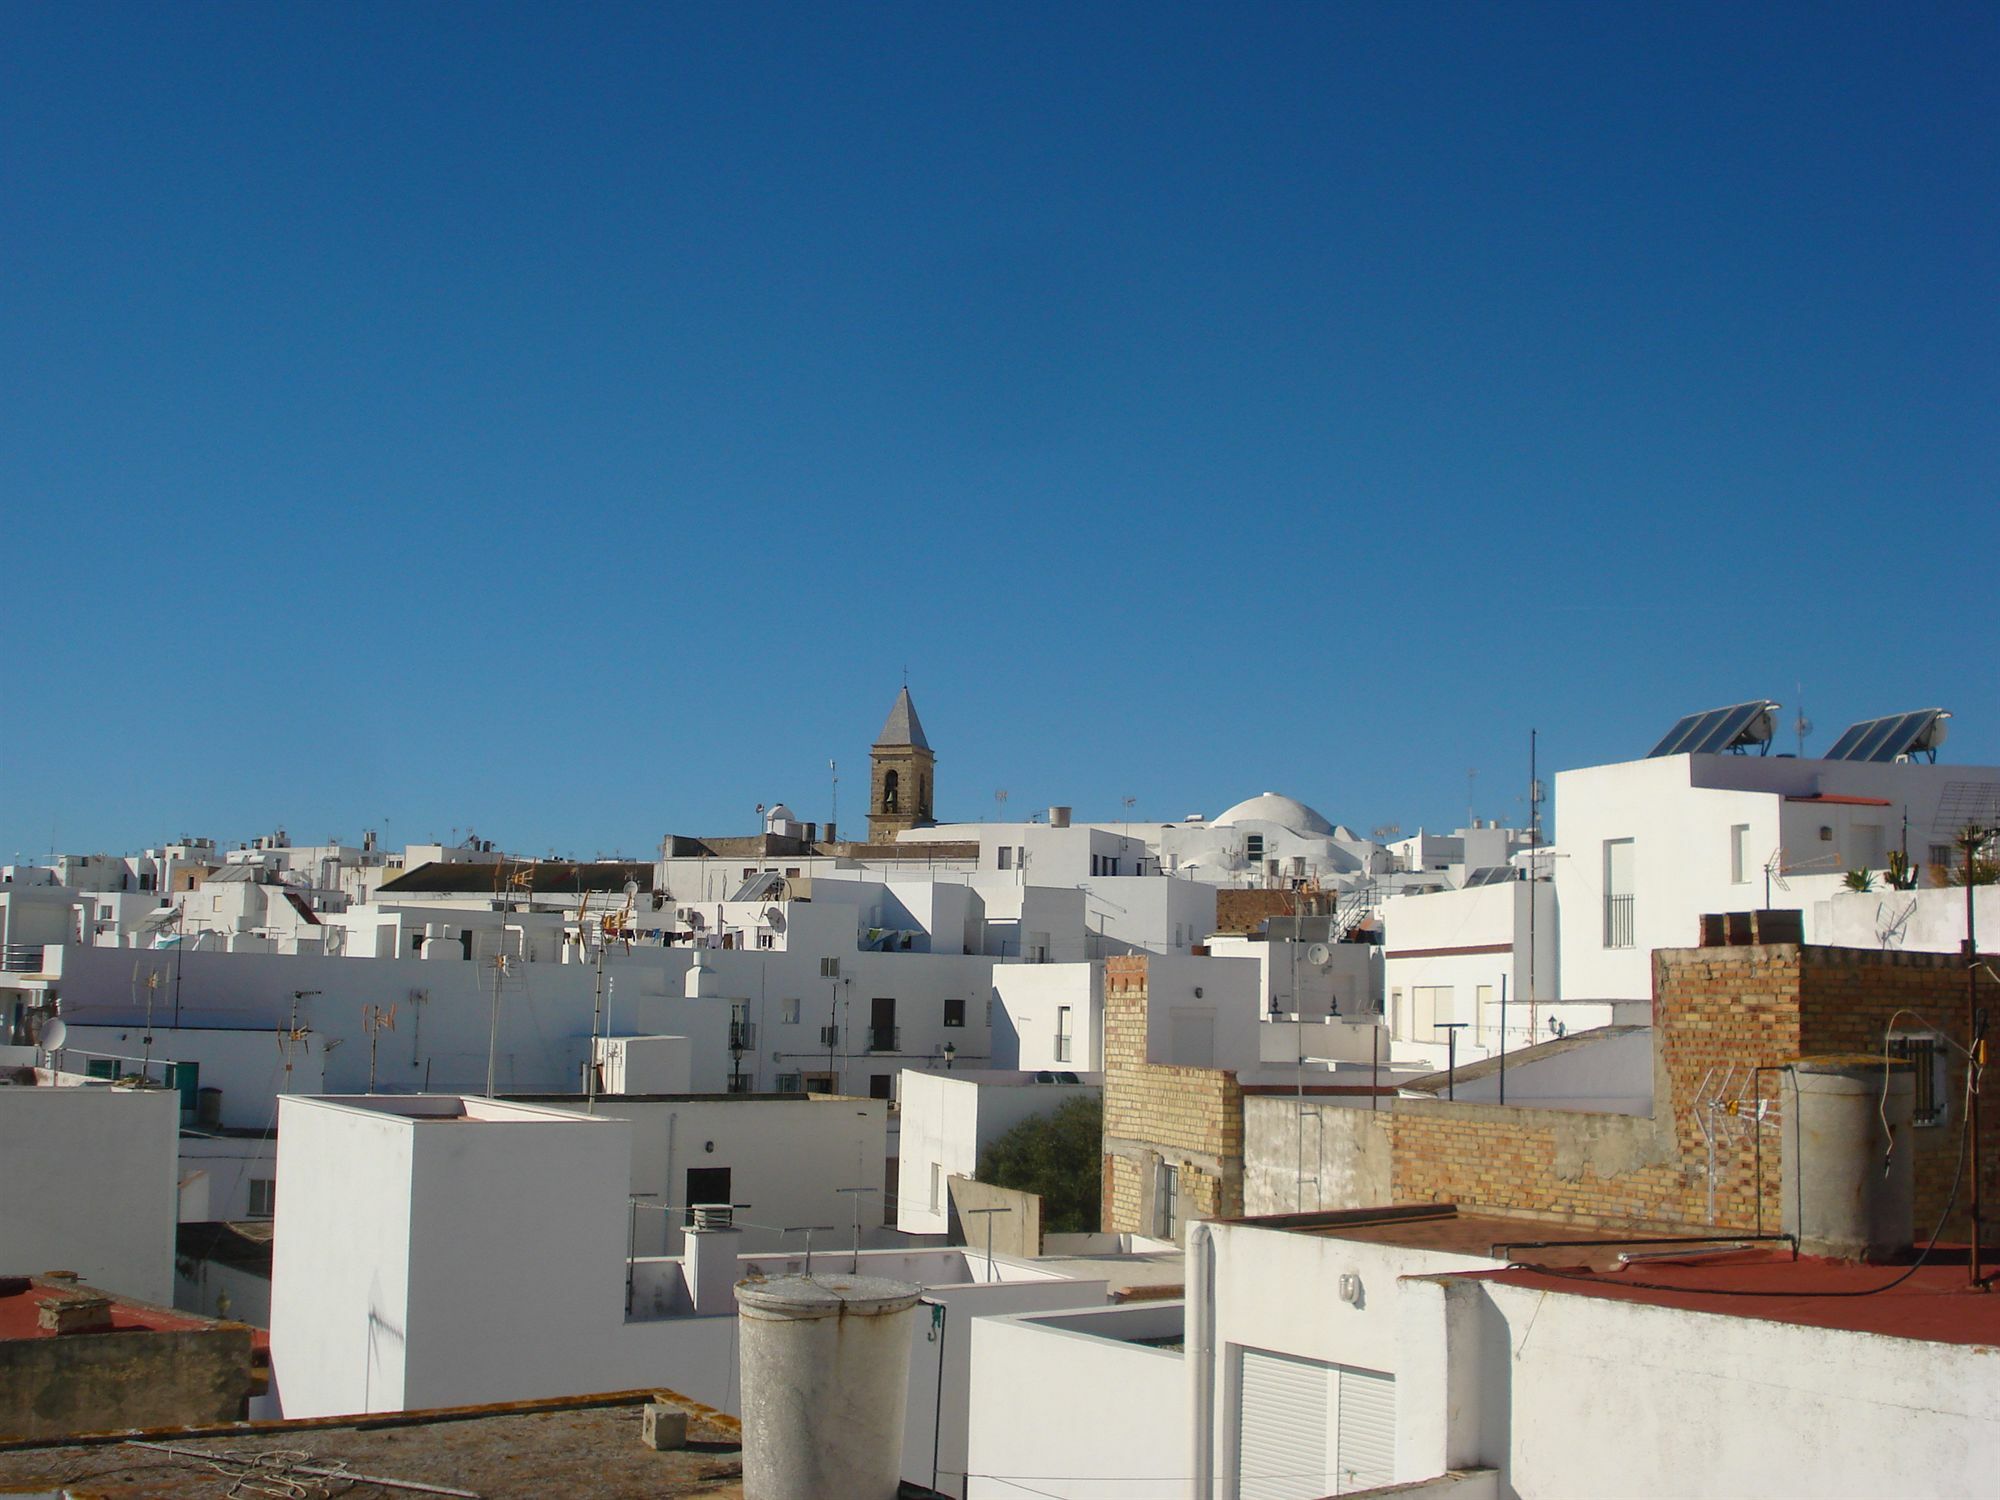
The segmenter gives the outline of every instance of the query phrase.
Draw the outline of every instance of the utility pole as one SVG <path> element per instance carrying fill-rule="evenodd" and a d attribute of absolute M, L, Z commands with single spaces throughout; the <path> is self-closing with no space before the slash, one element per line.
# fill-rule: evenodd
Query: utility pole
<path fill-rule="evenodd" d="M 1981 1238 L 1981 1210 L 1980 1075 L 1983 1070 L 1985 1016 L 1978 1004 L 1978 955 L 1975 924 L 1976 896 L 1976 862 L 1979 851 L 1992 837 L 1995 830 L 1968 822 L 1957 838 L 1963 857 L 1966 934 L 1962 950 L 1966 968 L 1966 1002 L 1970 1083 L 1968 1090 L 1968 1116 L 1970 1171 L 1968 1268 L 1971 1286 L 1985 1291 L 1987 1284 L 1982 1273 Z"/>

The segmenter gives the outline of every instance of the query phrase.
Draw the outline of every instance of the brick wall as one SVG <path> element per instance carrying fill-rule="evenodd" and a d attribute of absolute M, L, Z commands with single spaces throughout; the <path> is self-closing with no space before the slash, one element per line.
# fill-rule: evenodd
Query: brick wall
<path fill-rule="evenodd" d="M 1157 1170 L 1162 1164 L 1178 1169 L 1179 1220 L 1233 1216 L 1242 1214 L 1243 1096 L 1233 1071 L 1154 1064 L 1147 1060 L 1148 963 L 1143 955 L 1107 960 L 1104 990 L 1104 1160 L 1101 1229 L 1110 1232 L 1152 1233 Z"/>
<path fill-rule="evenodd" d="M 1780 1134 L 1775 1121 L 1751 1124 L 1759 1098 L 1784 1108 L 1783 1074 L 1752 1070 L 1809 1055 L 1880 1052 L 1892 1019 L 1913 1030 L 1929 1022 L 1955 1040 L 1964 1040 L 1965 970 L 1957 957 L 1786 945 L 1658 951 L 1654 956 L 1655 1114 L 1647 1118 L 1406 1099 L 1341 1125 L 1388 1143 L 1392 1200 L 1398 1202 L 1437 1201 L 1585 1223 L 1636 1223 L 1662 1229 L 1708 1226 L 1750 1230 L 1760 1219 L 1768 1232 L 1779 1228 Z M 1961 1136 L 1964 1072 L 1953 1058 L 1945 1086 L 1951 1114 L 1943 1127 L 1915 1130 L 1916 1234 L 1927 1239 L 1949 1197 Z M 1983 1190 L 1989 1201 L 2000 1201 L 2000 1103 L 1982 1119 Z M 1705 1121 L 1717 1133 L 1712 1203 Z M 2000 984 L 1982 982 L 1982 1005 L 2000 1003 Z M 1963 1232 L 1962 1210 L 1945 1232 L 1950 1239 Z M 1741 1106 L 1718 1119 L 1709 1102 Z"/>
<path fill-rule="evenodd" d="M 1252 933 L 1260 930 L 1269 917 L 1324 914 L 1333 911 L 1334 892 L 1296 892 L 1286 889 L 1259 889 L 1220 889 L 1217 893 L 1216 931 L 1220 933 Z"/>

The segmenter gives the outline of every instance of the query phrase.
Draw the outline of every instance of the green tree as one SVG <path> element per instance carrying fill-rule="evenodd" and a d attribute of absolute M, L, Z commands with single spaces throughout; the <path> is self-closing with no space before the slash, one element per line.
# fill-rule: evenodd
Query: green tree
<path fill-rule="evenodd" d="M 1094 1098 L 1071 1098 L 1052 1113 L 1025 1120 L 989 1145 L 979 1160 L 977 1176 L 982 1183 L 1040 1194 L 1044 1233 L 1094 1232 L 1099 1225 L 1102 1117 L 1101 1102 Z"/>

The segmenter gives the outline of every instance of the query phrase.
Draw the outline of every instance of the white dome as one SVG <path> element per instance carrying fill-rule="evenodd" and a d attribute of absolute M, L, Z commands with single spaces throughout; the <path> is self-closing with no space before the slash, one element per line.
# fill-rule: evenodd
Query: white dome
<path fill-rule="evenodd" d="M 779 802 L 771 807 L 766 814 L 767 823 L 784 822 L 788 823 L 797 821 L 791 809 L 784 802 Z"/>
<path fill-rule="evenodd" d="M 1295 832 L 1326 836 L 1333 834 L 1332 825 L 1316 811 L 1292 798 L 1269 791 L 1237 803 L 1212 820 L 1213 826 L 1231 826 L 1240 822 L 1257 821 L 1273 823 Z"/>

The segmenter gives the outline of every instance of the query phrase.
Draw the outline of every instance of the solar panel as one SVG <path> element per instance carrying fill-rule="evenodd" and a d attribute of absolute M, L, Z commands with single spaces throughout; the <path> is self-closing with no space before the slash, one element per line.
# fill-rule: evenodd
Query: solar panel
<path fill-rule="evenodd" d="M 1464 887 L 1470 888 L 1505 883 L 1516 879 L 1516 870 L 1511 866 L 1489 866 L 1474 870 L 1465 878 Z"/>
<path fill-rule="evenodd" d="M 1861 762 L 1888 763 L 1917 751 L 1927 751 L 1935 758 L 1936 743 L 1942 738 L 1940 721 L 1950 717 L 1943 709 L 1932 708 L 1857 722 L 1843 733 L 1825 755 L 1824 759 Z"/>
<path fill-rule="evenodd" d="M 1718 753 L 1731 749 L 1738 749 L 1753 743 L 1768 747 L 1771 730 L 1770 715 L 1779 705 L 1767 699 L 1748 702 L 1688 715 L 1679 720 L 1649 753 L 1647 758 L 1694 753 Z"/>

